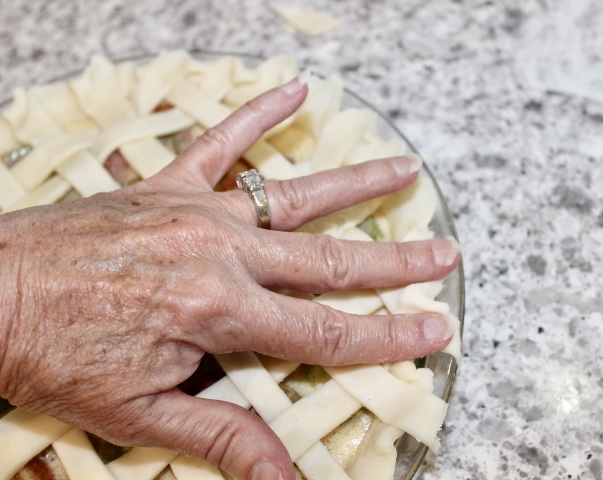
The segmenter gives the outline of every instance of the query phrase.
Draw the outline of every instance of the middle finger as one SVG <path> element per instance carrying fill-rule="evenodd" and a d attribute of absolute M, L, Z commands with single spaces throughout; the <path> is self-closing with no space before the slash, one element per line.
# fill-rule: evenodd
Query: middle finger
<path fill-rule="evenodd" d="M 316 235 L 298 232 L 293 233 L 265 232 L 261 244 L 247 260 L 249 269 L 259 284 L 269 287 L 276 286 L 298 291 L 317 293 L 340 290 L 393 287 L 441 279 L 451 273 L 461 260 L 458 245 L 454 240 L 443 239 L 403 242 L 376 242 L 340 240 L 328 235 Z"/>

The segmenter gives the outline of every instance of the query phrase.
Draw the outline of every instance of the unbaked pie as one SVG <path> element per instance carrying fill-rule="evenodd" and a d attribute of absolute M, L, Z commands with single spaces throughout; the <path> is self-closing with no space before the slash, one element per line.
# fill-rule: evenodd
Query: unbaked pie
<path fill-rule="evenodd" d="M 25 90 L 18 89 L 0 119 L 0 212 L 110 191 L 148 177 L 159 171 L 206 129 L 214 125 L 246 101 L 298 74 L 298 66 L 289 57 L 274 57 L 249 68 L 239 57 L 227 56 L 202 60 L 180 51 L 161 54 L 144 64 L 131 61 L 114 64 L 99 56 L 77 77 Z M 245 352 L 205 357 L 197 375 L 181 388 L 200 397 L 229 401 L 254 410 L 271 426 L 287 447 L 301 477 L 310 480 L 392 480 L 397 456 L 394 443 L 406 432 L 437 452 L 439 441 L 437 436 L 447 412 L 447 403 L 433 393 L 433 372 L 409 362 L 370 366 L 328 367 L 303 365 Z M 226 478 L 218 469 L 204 462 L 160 448 L 118 448 L 50 417 L 10 408 L 0 402 L 0 479 L 31 478 L 132 480 Z M 254 167 L 266 177 L 284 179 L 342 165 L 406 153 L 409 147 L 400 139 L 383 139 L 378 130 L 374 112 L 366 108 L 341 108 L 341 80 L 336 75 L 326 79 L 311 77 L 308 99 L 293 116 L 267 132 L 220 183 L 219 188 L 232 188 L 237 172 Z M 407 241 L 433 237 L 429 227 L 436 204 L 436 192 L 430 177 L 422 174 L 415 184 L 401 192 L 367 202 L 311 222 L 301 229 L 317 234 L 326 233 L 339 238 L 372 241 L 388 240 Z M 448 304 L 435 300 L 443 282 L 430 282 L 387 290 L 326 293 L 312 299 L 338 309 L 361 314 L 400 313 L 431 311 L 451 316 Z M 458 329 L 447 351 L 458 358 L 460 341 Z M 47 471 L 47 477 L 35 476 L 36 468 Z"/>

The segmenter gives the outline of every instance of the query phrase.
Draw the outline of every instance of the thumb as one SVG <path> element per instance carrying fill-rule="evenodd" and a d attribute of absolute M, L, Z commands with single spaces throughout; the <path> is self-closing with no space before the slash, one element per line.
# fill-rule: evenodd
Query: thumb
<path fill-rule="evenodd" d="M 292 462 L 286 449 L 278 437 L 259 416 L 237 405 L 221 401 L 195 398 L 176 389 L 155 396 L 145 412 L 145 417 L 151 422 L 144 432 L 142 440 L 145 444 L 177 450 L 193 456 L 200 457 L 217 466 L 240 480 L 295 480 L 295 475 Z"/>

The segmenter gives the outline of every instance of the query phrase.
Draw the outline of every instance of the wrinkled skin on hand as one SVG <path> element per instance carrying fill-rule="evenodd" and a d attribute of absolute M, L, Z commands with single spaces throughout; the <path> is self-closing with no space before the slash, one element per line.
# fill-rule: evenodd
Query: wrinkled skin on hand
<path fill-rule="evenodd" d="M 119 191 L 59 204 L 0 215 L 0 395 L 28 411 L 47 413 L 120 445 L 156 445 L 203 457 L 240 478 L 252 478 L 261 474 L 261 478 L 296 478 L 286 450 L 274 433 L 254 414 L 230 404 L 187 396 L 176 387 L 194 372 L 204 354 L 251 350 L 283 358 L 317 364 L 371 363 L 420 357 L 440 350 L 448 343 L 451 332 L 446 320 L 432 314 L 362 317 L 345 314 L 311 302 L 278 295 L 269 286 L 316 293 L 339 289 L 384 287 L 442 278 L 454 269 L 459 260 L 455 243 L 445 240 L 405 243 L 347 242 L 290 231 L 315 217 L 405 187 L 418 176 L 410 158 L 384 159 L 289 181 L 265 181 L 272 218 L 272 231 L 257 229 L 257 214 L 252 200 L 241 190 L 213 193 L 213 186 L 262 133 L 297 110 L 308 90 L 298 79 L 271 91 L 249 103 L 204 136 L 155 177 Z"/>

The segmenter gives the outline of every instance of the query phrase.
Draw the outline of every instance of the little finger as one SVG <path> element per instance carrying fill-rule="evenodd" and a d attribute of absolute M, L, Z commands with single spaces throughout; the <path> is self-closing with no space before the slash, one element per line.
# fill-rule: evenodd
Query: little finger
<path fill-rule="evenodd" d="M 309 364 L 330 365 L 369 364 L 414 359 L 432 354 L 445 348 L 453 334 L 453 327 L 447 318 L 434 313 L 395 315 L 352 315 L 318 303 L 267 292 L 270 297 L 272 315 L 265 309 L 262 314 L 254 316 L 254 329 L 250 330 L 248 336 L 241 338 L 241 344 L 234 347 L 238 350 L 251 350 L 276 357 Z"/>

